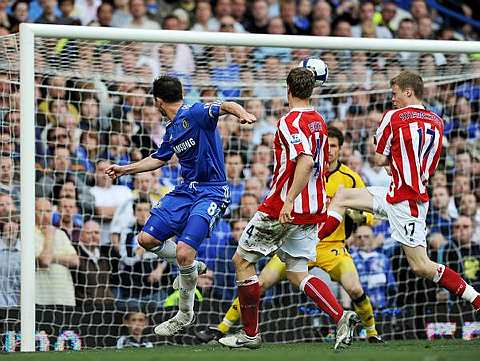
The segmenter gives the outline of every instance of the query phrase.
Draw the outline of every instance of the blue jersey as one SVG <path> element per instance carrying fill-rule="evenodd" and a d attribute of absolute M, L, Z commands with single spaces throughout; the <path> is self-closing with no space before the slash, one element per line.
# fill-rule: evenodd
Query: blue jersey
<path fill-rule="evenodd" d="M 179 160 L 181 168 L 181 175 L 185 183 L 194 182 L 226 182 L 226 178 L 224 166 L 223 144 L 218 131 L 216 128 L 221 106 L 221 103 L 214 103 L 206 104 L 198 102 L 190 106 L 185 104 L 178 110 L 176 115 L 172 121 L 167 125 L 166 131 L 162 143 L 152 157 L 160 160 L 167 161 L 175 154 Z"/>
<path fill-rule="evenodd" d="M 392 271 L 390 261 L 385 255 L 376 251 L 368 252 L 352 250 L 351 254 L 358 272 L 361 283 L 364 290 L 368 295 L 374 308 L 377 309 L 381 309 L 388 306 L 388 288 L 395 288 L 395 280 Z"/>

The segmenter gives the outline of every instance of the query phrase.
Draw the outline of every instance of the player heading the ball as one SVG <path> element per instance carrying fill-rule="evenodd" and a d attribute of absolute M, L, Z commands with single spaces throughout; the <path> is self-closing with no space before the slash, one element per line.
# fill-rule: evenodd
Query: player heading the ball
<path fill-rule="evenodd" d="M 325 219 L 327 196 L 325 186 L 325 174 L 328 169 L 328 137 L 326 124 L 322 116 L 310 106 L 310 100 L 315 84 L 314 72 L 302 67 L 297 67 L 290 71 L 287 78 L 287 91 L 290 111 L 278 121 L 274 142 L 274 173 L 270 192 L 242 233 L 233 261 L 236 271 L 236 277 L 243 328 L 240 332 L 222 338 L 218 341 L 225 346 L 236 348 L 259 348 L 262 342 L 259 332 L 259 308 L 261 289 L 254 265 L 262 258 L 275 252 L 286 265 L 286 276 L 291 283 L 301 290 L 337 323 L 337 336 L 335 348 L 349 346 L 354 327 L 359 320 L 354 312 L 344 311 L 326 284 L 318 278 L 308 273 L 308 262 L 316 260 L 317 224 Z"/>
<path fill-rule="evenodd" d="M 156 79 L 153 83 L 153 95 L 156 107 L 168 119 L 164 138 L 158 149 L 148 157 L 140 161 L 122 166 L 113 164 L 105 171 L 113 180 L 125 174 L 132 174 L 154 170 L 163 166 L 175 155 L 179 161 L 183 182 L 163 198 L 150 212 L 150 216 L 138 238 L 139 244 L 147 250 L 168 261 L 177 264 L 181 273 L 173 284 L 180 290 L 179 311 L 172 319 L 164 322 L 155 328 L 155 333 L 162 336 L 174 335 L 184 327 L 192 323 L 194 318 L 193 305 L 198 274 L 206 271 L 206 265 L 195 260 L 198 248 L 211 231 L 216 222 L 223 214 L 230 201 L 230 193 L 225 173 L 223 144 L 216 126 L 219 116 L 226 114 L 235 115 L 242 124 L 255 122 L 256 118 L 236 102 L 215 102 L 206 104 L 199 102 L 189 105 L 184 104 L 182 84 L 176 77 L 165 75 Z M 176 235 L 177 244 L 169 239 Z"/>

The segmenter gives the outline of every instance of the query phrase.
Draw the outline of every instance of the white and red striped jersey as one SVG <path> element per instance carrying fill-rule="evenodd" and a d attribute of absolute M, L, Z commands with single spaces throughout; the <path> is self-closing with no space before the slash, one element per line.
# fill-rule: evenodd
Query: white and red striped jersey
<path fill-rule="evenodd" d="M 294 201 L 292 215 L 294 224 L 315 224 L 324 221 L 326 214 L 326 208 L 325 173 L 328 169 L 328 136 L 326 124 L 322 116 L 312 108 L 293 108 L 290 112 L 279 120 L 277 124 L 277 129 L 274 140 L 274 172 L 270 192 L 258 209 L 274 219 L 278 219 L 288 192 L 293 182 L 296 164 L 296 159 L 301 153 L 313 156 L 315 166 L 308 184 Z"/>
<path fill-rule="evenodd" d="M 427 192 L 427 186 L 429 178 L 436 171 L 442 149 L 444 127 L 443 120 L 436 114 L 427 110 L 421 105 L 412 105 L 407 107 L 386 112 L 376 133 L 376 152 L 388 157 L 392 178 L 387 200 L 391 204 L 398 203 L 406 200 L 414 202 L 427 202 L 429 198 Z"/>

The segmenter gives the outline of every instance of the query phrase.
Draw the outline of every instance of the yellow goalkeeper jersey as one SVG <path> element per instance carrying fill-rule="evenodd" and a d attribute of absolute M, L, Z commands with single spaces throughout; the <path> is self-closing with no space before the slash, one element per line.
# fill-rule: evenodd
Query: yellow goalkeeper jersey
<path fill-rule="evenodd" d="M 332 199 L 341 184 L 346 188 L 365 188 L 365 185 L 359 174 L 349 168 L 345 165 L 339 162 L 337 168 L 327 176 L 326 189 L 328 200 Z M 322 240 L 322 242 L 335 242 L 346 240 L 345 219 L 330 236 Z M 365 212 L 367 224 L 371 224 L 373 221 L 373 214 Z"/>

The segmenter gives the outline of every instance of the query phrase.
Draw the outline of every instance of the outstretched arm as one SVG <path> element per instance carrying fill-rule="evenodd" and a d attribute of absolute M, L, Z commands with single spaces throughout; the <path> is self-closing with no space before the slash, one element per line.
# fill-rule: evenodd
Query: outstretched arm
<path fill-rule="evenodd" d="M 240 123 L 244 124 L 246 123 L 250 124 L 255 122 L 256 121 L 256 117 L 252 114 L 248 113 L 241 105 L 235 102 L 228 101 L 221 103 L 220 115 L 229 114 L 230 114 L 234 115 L 239 118 Z"/>
<path fill-rule="evenodd" d="M 280 211 L 279 220 L 282 223 L 287 223 L 293 220 L 291 213 L 293 209 L 293 202 L 302 191 L 306 187 L 308 183 L 314 166 L 314 162 L 312 156 L 304 154 L 300 154 L 297 158 L 293 182 L 289 191 L 287 194 L 282 210 Z"/>
<path fill-rule="evenodd" d="M 150 156 L 137 162 L 122 166 L 116 165 L 114 164 L 107 168 L 105 172 L 110 178 L 115 179 L 123 175 L 128 174 L 134 174 L 143 172 L 150 171 L 157 169 L 165 165 L 167 163 L 164 161 Z"/>

